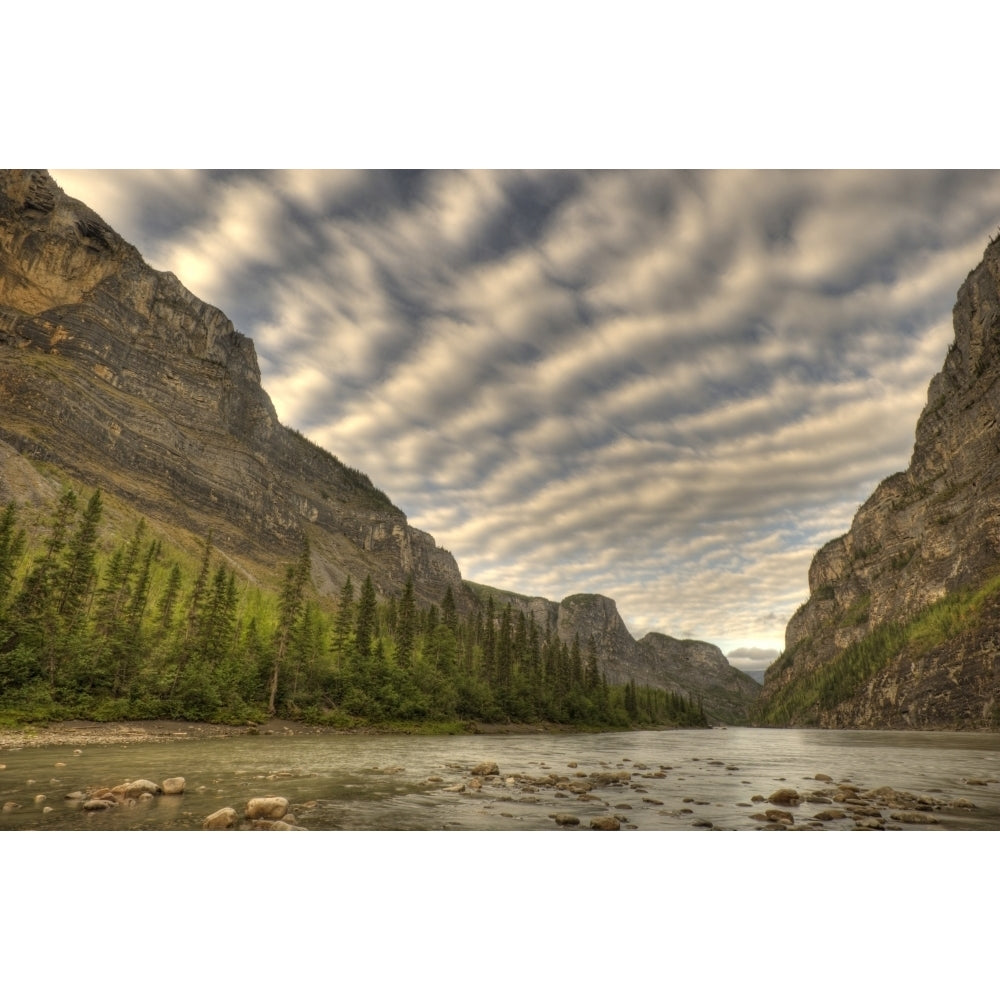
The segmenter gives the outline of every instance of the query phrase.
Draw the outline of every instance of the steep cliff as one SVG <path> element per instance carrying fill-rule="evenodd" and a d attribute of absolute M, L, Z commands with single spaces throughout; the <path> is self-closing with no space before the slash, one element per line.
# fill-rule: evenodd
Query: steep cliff
<path fill-rule="evenodd" d="M 886 478 L 858 511 L 847 534 L 826 544 L 815 556 L 809 572 L 810 597 L 787 624 L 785 654 L 767 671 L 760 712 L 762 722 L 874 727 L 983 728 L 1000 722 L 998 603 L 992 591 L 1000 570 L 1000 241 L 996 239 L 960 288 L 953 314 L 955 336 L 941 372 L 931 381 L 908 470 Z"/>
<path fill-rule="evenodd" d="M 584 646 L 592 640 L 608 683 L 624 684 L 633 679 L 638 684 L 674 692 L 701 704 L 710 720 L 716 722 L 740 724 L 748 720 L 749 708 L 760 692 L 760 686 L 746 674 L 731 666 L 719 647 L 695 640 L 680 640 L 652 632 L 637 641 L 627 629 L 613 600 L 602 595 L 578 594 L 565 598 L 558 607 L 557 630 L 560 637 L 569 644 L 577 635 Z"/>
<path fill-rule="evenodd" d="M 460 586 L 458 566 L 428 535 L 409 526 L 404 515 L 363 475 L 279 423 L 272 403 L 262 388 L 254 345 L 218 310 L 197 299 L 172 274 L 153 271 L 137 252 L 85 205 L 65 195 L 45 171 L 0 171 L 0 387 L 2 467 L 9 468 L 12 453 L 56 466 L 86 484 L 113 492 L 156 521 L 180 525 L 203 536 L 212 530 L 217 548 L 235 552 L 265 573 L 280 559 L 287 559 L 304 532 L 314 550 L 313 579 L 321 591 L 336 592 L 349 572 L 357 579 L 369 572 L 381 592 L 397 593 L 410 571 L 422 599 L 439 601 L 448 585 Z"/>
<path fill-rule="evenodd" d="M 463 583 L 455 560 L 429 535 L 410 526 L 402 512 L 362 474 L 282 425 L 263 387 L 254 347 L 219 310 L 197 299 L 171 274 L 152 270 L 137 251 L 84 204 L 67 196 L 44 171 L 4 171 L 0 177 L 0 500 L 41 507 L 58 495 L 60 474 L 114 495 L 159 528 L 175 526 L 203 540 L 211 531 L 214 544 L 232 563 L 265 584 L 294 557 L 303 534 L 311 542 L 313 582 L 321 593 L 336 595 L 349 573 L 357 584 L 368 573 L 383 596 L 398 595 L 411 572 L 419 602 L 440 602 L 448 586 L 465 611 L 492 594 L 498 609 L 509 602 L 567 641 L 595 639 L 601 667 L 613 684 L 634 680 L 703 700 L 708 715 L 723 721 L 742 721 L 758 686 L 730 667 L 720 652 L 700 659 L 706 670 L 703 680 L 680 651 L 636 643 L 625 627 L 612 600 L 595 595 L 577 595 L 558 603 Z M 719 672 L 744 693 L 741 703 L 715 700 Z"/>
<path fill-rule="evenodd" d="M 534 618 L 541 632 L 550 630 L 570 647 L 578 639 L 582 650 L 593 644 L 599 666 L 609 684 L 624 684 L 633 680 L 639 685 L 673 692 L 702 705 L 711 722 L 741 724 L 748 721 L 750 709 L 760 692 L 760 685 L 746 674 L 731 666 L 719 647 L 695 640 L 679 640 L 652 632 L 637 641 L 628 630 L 613 600 L 601 594 L 574 594 L 558 602 L 539 597 L 529 597 L 477 584 L 466 583 L 481 606 L 491 597 L 497 610 L 508 604 L 514 612 Z"/>

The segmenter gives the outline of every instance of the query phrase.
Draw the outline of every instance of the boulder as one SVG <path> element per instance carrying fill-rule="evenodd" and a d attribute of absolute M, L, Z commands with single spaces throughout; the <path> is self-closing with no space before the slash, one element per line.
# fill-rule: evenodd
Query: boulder
<path fill-rule="evenodd" d="M 163 794 L 167 795 L 182 794 L 185 790 L 186 781 L 184 777 L 174 777 L 163 780 L 162 787 Z"/>
<path fill-rule="evenodd" d="M 21 808 L 20 804 L 14 801 L 6 801 L 2 807 L 2 812 L 10 812 L 15 811 Z"/>
<path fill-rule="evenodd" d="M 620 822 L 615 816 L 601 816 L 590 819 L 590 828 L 594 830 L 611 831 L 615 831 L 620 830 L 621 826 Z"/>
<path fill-rule="evenodd" d="M 767 821 L 774 823 L 778 823 L 788 825 L 794 825 L 794 818 L 792 814 L 784 810 L 773 809 L 765 811 L 764 815 Z"/>
<path fill-rule="evenodd" d="M 141 796 L 145 793 L 152 795 L 157 795 L 162 793 L 161 787 L 154 782 L 144 779 L 140 779 L 127 783 L 124 787 L 124 795 L 127 797 L 133 797 L 137 798 Z"/>
<path fill-rule="evenodd" d="M 231 807 L 225 807 L 207 816 L 203 823 L 203 829 L 208 830 L 221 830 L 232 829 L 236 827 L 238 820 L 238 815 L 235 809 Z"/>
<path fill-rule="evenodd" d="M 289 803 L 287 799 L 279 796 L 259 797 L 249 800 L 246 806 L 245 815 L 248 820 L 281 820 L 287 812 Z"/>
<path fill-rule="evenodd" d="M 117 804 L 112 800 L 101 798 L 94 798 L 86 801 L 82 804 L 82 809 L 89 811 L 99 811 L 112 808 Z"/>
<path fill-rule="evenodd" d="M 493 761 L 484 761 L 474 766 L 470 773 L 475 776 L 499 775 L 499 768 L 497 763 Z"/>
<path fill-rule="evenodd" d="M 844 811 L 836 809 L 822 810 L 814 816 L 814 819 L 823 822 L 843 819 L 847 818 L 847 814 Z"/>
<path fill-rule="evenodd" d="M 776 805 L 798 805 L 802 798 L 796 790 L 787 788 L 779 788 L 768 796 L 767 801 Z"/>
<path fill-rule="evenodd" d="M 551 817 L 558 826 L 577 826 L 581 823 L 579 817 L 571 814 L 562 813 L 552 814 Z"/>

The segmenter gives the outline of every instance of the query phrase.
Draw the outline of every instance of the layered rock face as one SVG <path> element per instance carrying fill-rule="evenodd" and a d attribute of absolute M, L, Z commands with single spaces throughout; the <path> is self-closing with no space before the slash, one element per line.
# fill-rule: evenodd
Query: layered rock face
<path fill-rule="evenodd" d="M 262 386 L 254 347 L 220 311 L 195 298 L 172 274 L 151 270 L 138 253 L 85 205 L 66 196 L 45 171 L 0 171 L 0 379 L 2 466 L 24 478 L 23 467 L 13 462 L 12 453 L 56 466 L 89 485 L 116 493 L 151 519 L 182 526 L 203 537 L 212 531 L 215 545 L 264 572 L 279 559 L 289 559 L 304 533 L 314 552 L 314 581 L 323 593 L 338 590 L 349 572 L 357 579 L 368 573 L 382 593 L 398 592 L 411 571 L 420 597 L 439 602 L 448 584 L 458 590 L 460 576 L 455 560 L 427 535 L 409 526 L 404 515 L 362 475 L 281 424 Z"/>
<path fill-rule="evenodd" d="M 638 682 L 702 699 L 707 714 L 721 721 L 742 721 L 758 686 L 732 667 L 714 646 L 693 657 L 689 645 L 657 636 L 637 643 L 628 632 L 613 601 L 596 595 L 577 595 L 560 603 L 463 584 L 455 560 L 427 534 L 408 525 L 405 515 L 364 476 L 281 424 L 262 385 L 254 345 L 217 309 L 195 298 L 172 274 L 155 271 L 89 208 L 64 194 L 45 171 L 0 171 L 0 501 L 43 506 L 59 495 L 58 482 L 39 471 L 46 464 L 91 487 L 114 494 L 156 525 L 179 527 L 204 540 L 211 531 L 214 545 L 245 573 L 264 582 L 294 558 L 303 535 L 311 542 L 313 582 L 321 593 L 336 595 L 349 573 L 357 585 L 368 573 L 382 595 L 399 594 L 411 572 L 420 602 L 440 602 L 448 586 L 465 610 L 492 592 L 498 609 L 508 602 L 570 643 L 577 634 L 584 645 L 592 636 L 610 683 Z M 719 699 L 711 692 L 721 687 L 742 691 L 742 699 Z M 704 679 L 690 666 L 701 663 Z"/>
<path fill-rule="evenodd" d="M 859 509 L 847 534 L 825 545 L 815 557 L 809 572 L 810 599 L 795 614 L 786 629 L 786 654 L 765 676 L 763 706 L 780 697 L 790 683 L 819 668 L 885 622 L 905 623 L 939 599 L 967 587 L 979 587 L 1000 572 L 1000 241 L 995 240 L 961 287 L 953 313 L 955 338 L 942 369 L 930 384 L 927 403 L 916 428 L 915 445 L 908 469 L 885 480 Z M 873 727 L 980 728 L 998 724 L 1000 697 L 996 602 L 988 601 L 961 632 L 929 651 L 907 648 L 847 701 L 818 715 L 821 725 Z"/>

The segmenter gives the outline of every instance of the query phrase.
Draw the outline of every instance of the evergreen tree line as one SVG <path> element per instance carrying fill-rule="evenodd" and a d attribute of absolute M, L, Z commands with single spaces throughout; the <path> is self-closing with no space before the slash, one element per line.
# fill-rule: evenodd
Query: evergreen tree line
<path fill-rule="evenodd" d="M 399 596 L 380 601 L 369 576 L 358 585 L 348 577 L 331 612 L 323 609 L 310 591 L 308 542 L 285 572 L 277 595 L 250 588 L 216 555 L 211 536 L 204 542 L 197 571 L 185 570 L 140 521 L 128 539 L 107 552 L 99 537 L 103 506 L 99 490 L 84 505 L 74 490 L 66 490 L 56 504 L 43 539 L 29 550 L 14 503 L 0 513 L 0 703 L 11 718 L 176 718 L 197 721 L 244 722 L 277 714 L 344 726 L 398 722 L 556 722 L 590 726 L 707 725 L 701 706 L 674 693 L 634 685 L 610 686 L 599 669 L 594 646 L 568 642 L 508 604 L 498 608 L 491 596 L 470 615 L 459 615 L 450 587 L 439 604 L 418 608 L 411 576 Z"/>

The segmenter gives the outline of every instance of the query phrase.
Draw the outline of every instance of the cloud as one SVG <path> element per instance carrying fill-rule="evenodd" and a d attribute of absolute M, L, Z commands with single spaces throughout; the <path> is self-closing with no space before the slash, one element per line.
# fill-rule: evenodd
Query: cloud
<path fill-rule="evenodd" d="M 64 175 L 139 248 L 149 247 L 255 340 L 264 379 L 281 418 L 370 476 L 421 527 L 454 553 L 467 578 L 556 599 L 577 591 L 603 592 L 614 598 L 630 629 L 701 638 L 734 650 L 781 648 L 785 623 L 806 596 L 807 568 L 817 548 L 846 530 L 857 507 L 883 477 L 906 466 L 930 377 L 941 367 L 949 341 L 954 294 L 1000 220 L 1000 175 L 994 172 L 648 171 L 219 172 Z"/>
<path fill-rule="evenodd" d="M 730 661 L 734 659 L 770 663 L 779 655 L 778 651 L 773 649 L 761 649 L 757 647 L 741 647 L 730 651 L 726 654 Z"/>

